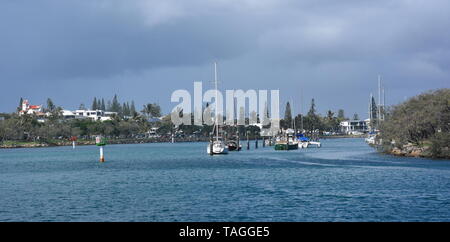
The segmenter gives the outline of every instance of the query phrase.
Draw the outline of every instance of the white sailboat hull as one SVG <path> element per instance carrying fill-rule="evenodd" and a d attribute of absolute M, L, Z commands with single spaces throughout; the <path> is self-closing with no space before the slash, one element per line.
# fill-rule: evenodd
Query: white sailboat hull
<path fill-rule="evenodd" d="M 365 139 L 366 143 L 371 144 L 373 144 L 371 145 L 375 144 L 375 138 L 376 137 L 373 136 L 369 137 Z"/>
<path fill-rule="evenodd" d="M 309 144 L 307 143 L 309 142 L 299 142 L 298 145 L 299 148 L 307 148 Z"/>
<path fill-rule="evenodd" d="M 321 143 L 317 141 L 310 141 L 306 142 L 299 142 L 298 145 L 299 148 L 307 148 L 311 145 L 314 145 L 318 147 L 319 148 L 321 147 Z"/>
<path fill-rule="evenodd" d="M 319 149 L 321 147 L 321 143 L 317 141 L 310 141 L 309 144 L 312 145 L 316 145 Z"/>
<path fill-rule="evenodd" d="M 219 141 L 220 142 L 214 142 L 212 146 L 212 154 L 227 154 L 228 152 L 228 148 L 223 142 Z M 207 153 L 210 154 L 211 154 L 211 146 L 212 145 L 208 144 L 207 149 Z"/>

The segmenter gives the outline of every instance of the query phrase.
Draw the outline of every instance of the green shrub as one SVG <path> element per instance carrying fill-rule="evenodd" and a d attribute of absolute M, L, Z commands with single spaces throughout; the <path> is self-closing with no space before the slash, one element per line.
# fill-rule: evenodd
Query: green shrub
<path fill-rule="evenodd" d="M 449 144 L 450 146 L 450 133 L 446 132 L 438 132 L 431 140 L 431 151 L 430 149 L 431 155 L 435 158 L 441 158 L 450 157 Z"/>

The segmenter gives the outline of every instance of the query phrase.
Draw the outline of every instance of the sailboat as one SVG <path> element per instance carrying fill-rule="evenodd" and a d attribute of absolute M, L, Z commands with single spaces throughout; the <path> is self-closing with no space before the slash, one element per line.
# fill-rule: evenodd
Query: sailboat
<path fill-rule="evenodd" d="M 215 133 L 215 137 L 212 138 L 207 147 L 207 153 L 211 155 L 220 154 L 227 154 L 228 152 L 228 147 L 223 140 L 223 138 L 219 136 L 219 126 L 218 105 L 218 98 L 217 77 L 217 64 L 215 61 L 214 65 L 215 83 L 215 105 L 216 103 L 215 112 L 215 120 L 213 129 L 213 133 Z"/>

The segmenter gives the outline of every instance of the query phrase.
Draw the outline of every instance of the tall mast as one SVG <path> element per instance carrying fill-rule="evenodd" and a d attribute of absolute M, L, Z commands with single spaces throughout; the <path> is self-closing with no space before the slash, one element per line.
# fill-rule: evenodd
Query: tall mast
<path fill-rule="evenodd" d="M 369 99 L 368 112 L 368 116 L 370 121 L 372 118 L 372 114 L 371 109 L 372 111 L 372 104 L 371 106 L 372 97 L 371 99 L 372 95 L 370 95 Z"/>
<path fill-rule="evenodd" d="M 217 64 L 218 63 L 214 62 L 214 66 L 215 82 L 215 101 L 216 105 L 215 110 L 215 115 L 216 133 L 216 141 L 218 141 L 219 132 L 218 127 L 219 129 L 218 122 L 218 95 L 217 78 Z"/>
<path fill-rule="evenodd" d="M 295 134 L 296 132 L 295 116 L 295 111 L 294 112 L 294 114 L 290 114 L 293 116 L 292 123 Z M 291 104 L 292 102 L 291 106 L 291 110 L 294 110 L 295 110 L 295 109 L 293 105 L 293 101 L 291 98 Z"/>
<path fill-rule="evenodd" d="M 373 98 L 373 94 L 371 93 L 370 92 L 369 107 L 369 123 L 370 121 L 371 130 L 373 131 L 374 122 L 373 117 L 373 106 L 372 102 Z"/>
<path fill-rule="evenodd" d="M 385 89 L 383 85 L 382 91 L 383 101 L 383 106 L 382 104 L 383 108 L 383 122 L 385 118 L 386 109 L 385 111 Z"/>
<path fill-rule="evenodd" d="M 377 117 L 379 122 L 381 119 L 381 91 L 381 78 L 379 74 L 378 77 L 378 107 L 377 109 L 378 113 Z"/>
<path fill-rule="evenodd" d="M 300 97 L 301 95 L 300 100 L 301 98 L 300 102 L 300 106 L 299 104 L 300 109 L 301 121 L 301 133 L 303 133 L 303 128 L 304 130 L 303 123 L 303 112 L 302 114 L 303 110 L 303 91 L 301 87 L 300 92 Z"/>

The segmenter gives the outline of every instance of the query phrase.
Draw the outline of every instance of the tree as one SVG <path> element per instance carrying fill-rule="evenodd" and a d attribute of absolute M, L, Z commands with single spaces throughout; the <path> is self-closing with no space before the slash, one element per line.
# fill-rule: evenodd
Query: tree
<path fill-rule="evenodd" d="M 334 116 L 334 112 L 333 112 L 330 110 L 328 110 L 326 117 L 324 117 L 323 123 L 324 127 L 322 127 L 326 130 L 334 132 L 338 130 L 339 130 L 339 126 L 340 122 L 338 118 Z"/>
<path fill-rule="evenodd" d="M 23 102 L 23 98 L 21 97 L 19 102 L 19 106 L 17 108 L 17 112 L 21 111 L 22 109 Z"/>
<path fill-rule="evenodd" d="M 359 117 L 357 113 L 356 112 L 353 116 L 353 120 L 359 120 Z"/>
<path fill-rule="evenodd" d="M 342 120 L 340 121 L 347 119 L 345 117 L 344 110 L 343 109 L 339 109 L 338 112 L 338 116 L 337 116 L 339 120 Z"/>
<path fill-rule="evenodd" d="M 330 110 L 328 110 L 326 116 L 325 118 L 324 116 L 323 123 L 324 127 L 323 128 L 328 131 L 335 131 L 336 129 L 336 125 L 337 119 L 338 118 L 334 117 L 334 112 L 333 112 Z"/>
<path fill-rule="evenodd" d="M 284 121 L 284 125 L 283 123 L 284 128 L 288 128 L 292 126 L 292 114 L 291 107 L 289 102 L 287 102 L 285 110 Z"/>
<path fill-rule="evenodd" d="M 422 94 L 412 98 L 403 103 L 393 107 L 379 127 L 381 139 L 384 146 L 391 147 L 393 143 L 399 148 L 406 144 L 411 143 L 418 146 L 427 146 L 431 144 L 431 152 L 434 157 L 450 157 L 450 152 L 449 148 L 450 140 L 450 88 L 445 88 Z"/>
<path fill-rule="evenodd" d="M 104 99 L 102 97 L 101 102 L 101 110 L 106 111 L 106 107 Z"/>
<path fill-rule="evenodd" d="M 97 104 L 97 100 L 95 96 L 92 104 L 91 107 L 92 110 L 96 110 L 100 108 L 96 105 L 99 105 Z"/>
<path fill-rule="evenodd" d="M 79 110 L 86 110 L 86 108 L 84 104 L 82 102 L 79 107 Z"/>
<path fill-rule="evenodd" d="M 304 119 L 303 121 L 304 117 L 301 115 L 303 114 L 297 114 L 299 115 L 295 116 L 294 121 L 296 125 L 296 128 L 300 130 L 302 133 L 304 128 L 304 127 L 303 123 L 304 125 Z"/>
<path fill-rule="evenodd" d="M 334 113 L 330 110 L 328 110 L 327 113 L 327 119 L 329 119 L 330 120 L 334 118 Z"/>
<path fill-rule="evenodd" d="M 130 116 L 130 108 L 128 102 L 124 102 L 122 106 L 122 115 L 125 116 Z"/>
<path fill-rule="evenodd" d="M 155 103 L 149 103 L 143 106 L 143 110 L 141 112 L 149 118 L 160 117 L 161 115 L 161 109 L 159 105 Z"/>
<path fill-rule="evenodd" d="M 111 111 L 114 112 L 121 113 L 121 106 L 118 100 L 117 94 L 115 94 L 112 101 L 111 106 Z"/>
<path fill-rule="evenodd" d="M 371 105 L 371 120 L 370 120 L 372 128 L 374 128 L 378 126 L 378 108 L 376 104 L 375 98 L 373 97 L 372 96 Z"/>
<path fill-rule="evenodd" d="M 161 106 L 160 108 L 159 104 L 154 103 L 153 106 L 153 107 L 151 111 L 151 116 L 154 117 L 160 117 L 161 115 Z"/>
<path fill-rule="evenodd" d="M 141 111 L 142 114 L 148 118 L 150 117 L 150 111 L 152 107 L 150 106 L 153 104 L 145 104 L 147 105 L 143 105 L 143 109 Z"/>
<path fill-rule="evenodd" d="M 131 102 L 130 112 L 131 116 L 137 116 L 137 114 L 134 101 Z"/>
<path fill-rule="evenodd" d="M 310 109 L 307 114 L 304 118 L 304 129 L 309 130 L 309 131 L 311 134 L 317 130 L 323 130 L 324 126 L 321 118 L 316 112 L 315 102 L 314 97 L 311 101 L 311 104 Z"/>
<path fill-rule="evenodd" d="M 315 102 L 314 97 L 311 102 L 311 106 L 309 111 L 308 112 L 308 116 L 314 116 L 316 115 Z"/>
<path fill-rule="evenodd" d="M 53 102 L 49 97 L 47 100 L 47 110 L 50 112 L 54 112 L 56 108 Z"/>

